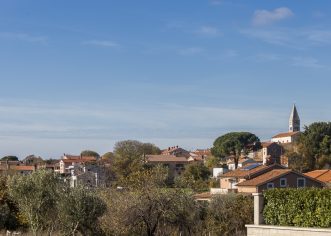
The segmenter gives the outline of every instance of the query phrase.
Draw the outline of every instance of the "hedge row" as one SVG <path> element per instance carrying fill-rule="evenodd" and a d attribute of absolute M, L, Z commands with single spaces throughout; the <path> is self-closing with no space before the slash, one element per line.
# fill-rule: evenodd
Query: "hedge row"
<path fill-rule="evenodd" d="M 326 228 L 331 227 L 331 189 L 302 188 L 303 189 L 272 189 L 264 192 L 265 204 L 263 213 L 266 224 L 275 225 L 286 226 L 309 227 L 321 227 Z"/>

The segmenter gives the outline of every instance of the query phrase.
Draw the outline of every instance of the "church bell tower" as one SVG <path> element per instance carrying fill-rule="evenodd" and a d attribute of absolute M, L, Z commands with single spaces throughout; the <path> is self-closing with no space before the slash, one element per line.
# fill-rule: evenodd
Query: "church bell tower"
<path fill-rule="evenodd" d="M 295 104 L 294 104 L 292 109 L 289 121 L 289 132 L 295 132 L 300 131 L 300 119 Z"/>

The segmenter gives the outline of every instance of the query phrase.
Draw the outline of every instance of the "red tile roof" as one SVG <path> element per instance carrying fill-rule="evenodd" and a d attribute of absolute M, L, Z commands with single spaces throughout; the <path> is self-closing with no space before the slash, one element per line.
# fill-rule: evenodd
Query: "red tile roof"
<path fill-rule="evenodd" d="M 250 180 L 247 180 L 243 182 L 237 184 L 237 186 L 258 186 L 265 183 L 273 180 L 289 173 L 293 171 L 289 169 L 275 169 L 266 173 L 254 178 Z"/>
<path fill-rule="evenodd" d="M 318 180 L 326 183 L 331 183 L 331 170 L 316 170 L 306 173 L 305 174 L 305 175 Z"/>
<path fill-rule="evenodd" d="M 93 159 L 82 157 L 84 158 L 74 159 L 64 159 L 60 160 L 63 161 L 65 163 L 83 163 L 97 160 L 95 158 Z"/>
<path fill-rule="evenodd" d="M 172 155 L 147 155 L 146 157 L 148 162 L 157 162 L 161 163 L 168 162 L 188 162 L 188 161 L 186 157 L 179 157 Z"/>
<path fill-rule="evenodd" d="M 296 135 L 300 133 L 299 131 L 295 132 L 291 132 L 281 133 L 274 136 L 271 138 L 278 138 L 291 137 Z"/>
<path fill-rule="evenodd" d="M 264 165 L 260 165 L 256 167 L 251 169 L 252 170 L 248 170 L 246 169 L 253 165 L 256 165 L 256 163 L 252 163 L 244 166 L 232 171 L 226 173 L 220 176 L 221 178 L 226 177 L 246 178 L 247 178 L 252 175 L 254 175 L 262 171 L 264 171 L 275 167 L 276 166 L 280 168 L 280 169 L 284 169 L 285 167 L 282 166 L 277 164 L 271 165 L 270 166 Z"/>
<path fill-rule="evenodd" d="M 11 166 L 11 169 L 13 169 L 17 171 L 34 171 L 35 169 L 35 167 L 33 166 Z"/>

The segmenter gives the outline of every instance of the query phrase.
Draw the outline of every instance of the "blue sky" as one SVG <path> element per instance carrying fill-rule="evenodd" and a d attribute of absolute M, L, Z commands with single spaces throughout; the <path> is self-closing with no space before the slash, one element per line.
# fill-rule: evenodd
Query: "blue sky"
<path fill-rule="evenodd" d="M 75 1 L 59 0 L 55 1 L 39 0 L 30 1 L 2 0 L 0 6 L 0 155 L 14 154 L 23 157 L 32 153 L 46 157 L 58 157 L 63 153 L 77 153 L 85 149 L 92 149 L 102 153 L 111 150 L 116 140 L 135 139 L 154 143 L 162 148 L 176 144 L 189 149 L 210 147 L 215 138 L 229 131 L 251 131 L 264 140 L 279 132 L 286 131 L 290 110 L 294 101 L 297 105 L 303 125 L 316 121 L 329 121 L 331 113 L 330 77 L 331 67 L 330 51 L 331 41 L 331 2 L 327 0 L 313 1 L 294 0 L 290 1 L 244 1 L 217 0 L 175 1 L 147 0 L 133 1 Z"/>

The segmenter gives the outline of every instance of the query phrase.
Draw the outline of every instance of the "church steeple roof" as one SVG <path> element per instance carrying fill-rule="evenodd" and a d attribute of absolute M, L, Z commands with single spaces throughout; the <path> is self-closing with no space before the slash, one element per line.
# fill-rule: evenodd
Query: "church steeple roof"
<path fill-rule="evenodd" d="M 295 121 L 296 121 L 300 120 L 297 110 L 296 106 L 294 103 L 293 106 L 290 117 L 290 120 Z"/>
<path fill-rule="evenodd" d="M 289 132 L 293 132 L 300 131 L 300 120 L 297 109 L 295 104 L 294 104 L 292 109 L 289 121 Z"/>

